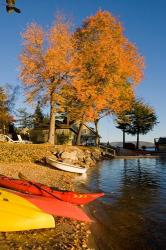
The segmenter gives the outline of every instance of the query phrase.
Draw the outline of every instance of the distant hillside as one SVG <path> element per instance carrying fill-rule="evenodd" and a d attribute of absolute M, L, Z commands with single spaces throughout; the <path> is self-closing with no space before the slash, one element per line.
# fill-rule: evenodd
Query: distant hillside
<path fill-rule="evenodd" d="M 146 146 L 147 148 L 152 147 L 154 147 L 154 143 L 150 142 L 140 141 L 139 143 L 139 147 Z M 123 147 L 123 142 L 111 142 L 111 144 L 110 142 L 111 146 L 118 147 Z M 126 141 L 126 143 L 132 143 L 136 145 L 136 141 Z"/>

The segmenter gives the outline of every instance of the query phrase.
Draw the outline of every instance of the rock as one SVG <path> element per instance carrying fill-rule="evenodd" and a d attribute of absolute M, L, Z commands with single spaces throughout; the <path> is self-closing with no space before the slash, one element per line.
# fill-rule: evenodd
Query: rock
<path fill-rule="evenodd" d="M 81 150 L 82 151 L 78 151 L 77 154 L 78 160 L 83 162 L 85 158 L 85 155 L 83 151 Z"/>
<path fill-rule="evenodd" d="M 64 159 L 70 159 L 72 161 L 78 161 L 77 152 L 78 151 L 74 151 L 70 152 L 64 152 L 61 154 L 61 158 Z"/>
<path fill-rule="evenodd" d="M 95 163 L 92 159 L 91 157 L 86 157 L 85 160 L 85 164 L 88 166 L 94 166 L 95 164 Z"/>
<path fill-rule="evenodd" d="M 90 157 L 91 153 L 89 150 L 85 150 L 85 155 L 88 156 L 89 155 Z"/>
<path fill-rule="evenodd" d="M 96 150 L 97 151 L 92 152 L 91 155 L 94 159 L 95 157 L 95 160 L 99 160 L 101 156 L 101 152 Z"/>
<path fill-rule="evenodd" d="M 92 150 L 81 148 L 73 148 L 72 152 L 71 149 L 72 148 L 62 148 L 64 149 L 59 149 L 58 148 L 57 153 L 63 152 L 60 155 L 64 162 L 71 164 L 83 166 L 88 167 L 95 166 L 96 162 L 101 159 L 101 150 L 99 149 L 95 149 L 95 148 Z M 56 155 L 56 152 L 53 154 Z"/>
<path fill-rule="evenodd" d="M 72 160 L 68 158 L 63 159 L 63 162 L 69 164 L 74 164 L 75 161 Z"/>

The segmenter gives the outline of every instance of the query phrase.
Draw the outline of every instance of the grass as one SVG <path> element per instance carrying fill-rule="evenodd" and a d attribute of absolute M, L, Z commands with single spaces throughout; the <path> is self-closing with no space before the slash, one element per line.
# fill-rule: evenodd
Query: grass
<path fill-rule="evenodd" d="M 23 162 L 28 162 L 26 163 L 33 162 L 42 162 L 46 156 L 50 155 L 55 151 L 55 147 L 49 144 L 24 144 L 6 143 L 0 143 L 0 162 L 12 163 Z"/>
<path fill-rule="evenodd" d="M 23 162 L 30 163 L 40 162 L 44 162 L 46 156 L 52 155 L 53 152 L 58 151 L 66 151 L 71 152 L 74 150 L 79 150 L 83 151 L 90 150 L 88 151 L 93 152 L 96 150 L 100 150 L 94 147 L 80 146 L 56 145 L 54 146 L 47 143 L 43 144 L 21 144 L 4 142 L 0 142 L 0 162 L 7 163 L 19 163 Z"/>

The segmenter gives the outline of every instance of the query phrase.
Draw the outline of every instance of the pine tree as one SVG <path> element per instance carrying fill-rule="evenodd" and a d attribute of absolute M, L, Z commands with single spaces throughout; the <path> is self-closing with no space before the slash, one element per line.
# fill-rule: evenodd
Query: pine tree
<path fill-rule="evenodd" d="M 139 146 L 139 135 L 142 134 L 146 134 L 151 130 L 152 130 L 154 126 L 158 123 L 157 121 L 157 117 L 154 109 L 149 105 L 138 99 L 133 102 L 131 110 L 126 112 L 127 113 L 123 113 L 123 115 L 119 116 L 116 121 L 118 125 L 117 128 L 121 129 L 124 131 L 128 134 L 135 135 L 137 136 L 137 142 L 136 147 L 138 150 Z"/>
<path fill-rule="evenodd" d="M 17 126 L 20 128 L 32 128 L 33 126 L 33 118 L 32 114 L 31 114 L 28 112 L 27 112 L 26 108 L 21 108 L 17 110 Z"/>
<path fill-rule="evenodd" d="M 34 128 L 42 127 L 44 119 L 44 116 L 42 112 L 41 105 L 40 101 L 38 101 L 35 111 L 34 115 L 33 116 L 33 124 Z"/>

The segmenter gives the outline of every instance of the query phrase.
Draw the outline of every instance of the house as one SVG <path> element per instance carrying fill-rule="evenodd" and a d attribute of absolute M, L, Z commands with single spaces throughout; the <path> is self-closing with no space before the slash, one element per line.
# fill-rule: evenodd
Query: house
<path fill-rule="evenodd" d="M 60 144 L 60 145 L 64 144 L 71 145 L 75 145 L 77 136 L 77 129 L 74 127 L 72 122 L 68 124 L 62 122 L 56 121 L 56 140 L 55 138 L 56 144 Z"/>
<path fill-rule="evenodd" d="M 96 137 L 98 137 L 100 141 L 100 138 L 102 138 L 98 135 L 94 129 L 95 128 L 90 127 L 85 124 L 83 124 L 83 126 L 81 136 L 81 145 L 92 145 L 92 146 L 96 145 Z"/>
<path fill-rule="evenodd" d="M 55 144 L 61 145 L 64 144 L 71 145 L 75 145 L 78 132 L 78 125 L 73 122 L 68 122 L 68 124 L 65 123 L 57 120 L 55 126 L 55 130 L 56 134 L 55 139 Z M 85 124 L 83 126 L 81 137 L 81 145 L 95 145 L 96 141 L 96 137 L 97 135 L 100 139 L 100 136 L 96 134 L 95 130 L 93 128 L 89 127 Z M 48 140 L 49 128 L 47 127 L 43 128 L 37 128 L 33 129 L 30 133 L 30 140 L 34 142 L 35 143 L 46 143 Z"/>
<path fill-rule="evenodd" d="M 70 145 L 74 145 L 76 141 L 77 133 L 73 127 L 72 129 L 72 122 L 71 124 L 67 124 L 57 120 L 55 126 L 55 144 L 61 145 L 64 144 Z M 32 129 L 30 133 L 30 140 L 34 142 L 35 143 L 45 143 L 48 141 L 49 131 L 49 124 L 47 125 L 44 126 L 46 127 L 40 127 Z"/>
<path fill-rule="evenodd" d="M 155 150 L 159 152 L 166 152 L 166 137 L 161 137 L 159 138 L 155 138 L 154 141 L 155 146 Z"/>
<path fill-rule="evenodd" d="M 78 126 L 73 122 L 72 122 L 68 125 L 63 123 L 59 123 L 59 125 L 56 121 L 56 130 L 57 144 L 62 144 L 75 145 L 78 132 Z M 83 124 L 83 126 L 81 136 L 81 145 L 93 145 L 93 147 L 96 143 L 96 137 L 100 137 L 95 131 L 94 129 L 90 127 L 85 124 Z"/>

